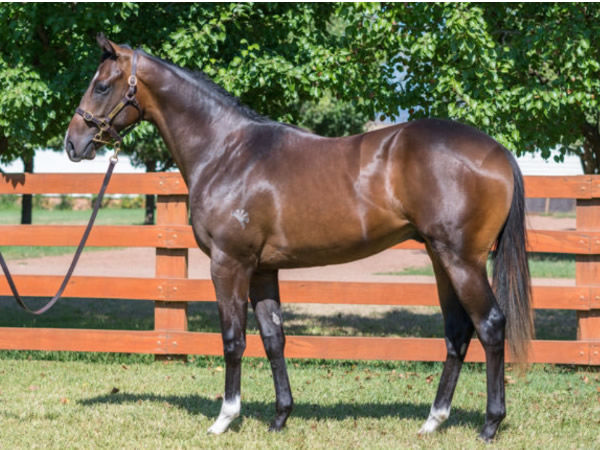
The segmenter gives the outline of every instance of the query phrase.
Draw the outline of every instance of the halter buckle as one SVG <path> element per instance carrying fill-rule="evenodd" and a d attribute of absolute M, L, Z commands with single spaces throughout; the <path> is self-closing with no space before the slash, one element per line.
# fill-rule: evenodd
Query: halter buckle
<path fill-rule="evenodd" d="M 137 77 L 134 75 L 132 75 L 128 78 L 128 82 L 129 86 L 134 87 L 137 85 Z"/>
<path fill-rule="evenodd" d="M 109 159 L 111 162 L 116 163 L 118 162 L 118 155 L 121 149 L 120 147 L 121 143 L 121 141 L 116 141 L 114 144 L 114 152 L 112 156 Z"/>
<path fill-rule="evenodd" d="M 93 116 L 90 112 L 86 111 L 83 114 L 83 116 L 84 120 L 88 122 L 92 121 L 93 117 Z"/>

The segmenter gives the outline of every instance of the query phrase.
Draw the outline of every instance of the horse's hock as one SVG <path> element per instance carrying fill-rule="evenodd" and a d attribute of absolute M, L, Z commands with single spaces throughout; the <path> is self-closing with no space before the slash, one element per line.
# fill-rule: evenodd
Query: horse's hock
<path fill-rule="evenodd" d="M 86 351 L 149 353 L 161 356 L 195 354 L 222 355 L 221 334 L 187 332 L 187 303 L 193 301 L 215 301 L 214 291 L 210 280 L 188 279 L 188 249 L 196 247 L 187 212 L 187 189 L 179 174 L 171 173 L 115 174 L 107 192 L 115 194 L 158 194 L 156 226 L 95 226 L 87 245 L 118 247 L 152 247 L 156 253 L 155 277 L 148 278 L 107 276 L 74 276 L 64 295 L 69 297 L 153 300 L 155 304 L 155 330 L 149 331 L 25 328 L 3 328 L 0 332 L 0 348 L 20 350 Z M 529 251 L 576 254 L 576 276 L 574 285 L 549 286 L 533 284 L 533 304 L 535 309 L 567 309 L 577 311 L 578 322 L 577 341 L 533 340 L 529 359 L 534 362 L 600 365 L 600 207 L 600 176 L 525 177 L 526 195 L 531 198 L 576 198 L 576 229 L 572 231 L 529 230 Z M 346 359 L 418 360 L 443 361 L 447 355 L 443 338 L 342 337 L 288 336 L 285 356 L 296 357 Z M 438 304 L 435 283 L 340 282 L 320 281 L 283 281 L 280 286 L 283 302 L 382 305 L 413 305 L 434 306 Z M 96 191 L 103 175 L 57 174 L 9 175 L 0 177 L 0 194 L 67 194 Z M 84 226 L 26 225 L 0 225 L 0 246 L 76 246 Z M 52 295 L 62 277 L 45 275 L 17 275 L 14 281 L 25 296 L 41 297 Z M 259 336 L 249 334 L 246 352 L 248 356 L 265 356 Z M 484 353 L 478 342 L 472 342 L 466 360 L 484 361 Z M 422 245 L 411 240 L 393 248 L 422 249 Z M 4 277 L 0 277 L 0 296 L 11 295 Z M 2 301 L 13 301 L 8 296 Z"/>

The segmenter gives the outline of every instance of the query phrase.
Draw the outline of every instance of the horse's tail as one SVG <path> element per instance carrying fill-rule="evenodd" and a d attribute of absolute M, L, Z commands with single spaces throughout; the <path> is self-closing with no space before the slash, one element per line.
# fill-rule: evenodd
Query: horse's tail
<path fill-rule="evenodd" d="M 531 305 L 531 296 L 530 275 L 526 251 L 525 208 L 523 177 L 514 157 L 506 150 L 509 159 L 513 170 L 514 188 L 511 206 L 507 219 L 497 239 L 495 252 L 493 252 L 493 288 L 500 306 L 506 317 L 506 336 L 513 361 L 526 362 L 529 348 L 529 342 L 534 336 L 533 315 Z"/>

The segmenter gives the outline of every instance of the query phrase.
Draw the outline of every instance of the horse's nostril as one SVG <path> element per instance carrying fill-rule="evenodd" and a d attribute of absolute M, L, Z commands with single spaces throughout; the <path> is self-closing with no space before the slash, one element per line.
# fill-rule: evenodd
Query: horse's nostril
<path fill-rule="evenodd" d="M 76 162 L 81 160 L 81 157 L 78 157 L 75 150 L 73 142 L 69 139 L 66 143 L 65 148 L 68 156 L 72 161 Z"/>
<path fill-rule="evenodd" d="M 70 157 L 75 157 L 75 151 L 73 143 L 69 140 L 67 141 L 66 150 L 67 152 Z"/>

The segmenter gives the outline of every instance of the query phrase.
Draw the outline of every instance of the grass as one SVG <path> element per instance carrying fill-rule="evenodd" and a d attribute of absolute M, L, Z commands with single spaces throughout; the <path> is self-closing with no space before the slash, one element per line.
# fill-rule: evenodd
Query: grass
<path fill-rule="evenodd" d="M 278 434 L 266 433 L 273 411 L 273 389 L 268 362 L 259 358 L 245 358 L 243 370 L 243 412 L 224 436 L 205 436 L 205 431 L 218 415 L 223 387 L 223 359 L 218 357 L 191 357 L 189 363 L 153 363 L 153 356 L 92 353 L 0 351 L 0 440 L 3 448 L 45 447 L 52 448 L 259 448 L 487 448 L 474 439 L 484 421 L 485 379 L 483 364 L 467 364 L 461 376 L 449 421 L 436 436 L 418 438 L 416 433 L 429 410 L 443 365 L 435 363 L 377 362 L 294 360 L 288 362 L 296 406 L 286 430 Z M 501 448 L 591 448 L 600 444 L 597 432 L 600 409 L 600 371 L 596 368 L 535 365 L 524 379 L 507 371 L 507 399 L 509 411 L 495 446 Z M 437 307 L 343 307 L 336 305 L 284 305 L 284 318 L 287 334 L 352 335 L 443 336 L 442 318 Z M 151 329 L 153 325 L 153 302 L 117 300 L 65 299 L 41 317 L 25 315 L 6 297 L 0 301 L 0 326 L 77 327 L 115 329 Z M 574 311 L 539 311 L 535 324 L 543 339 L 574 339 L 576 327 Z M 189 311 L 191 331 L 219 331 L 215 303 L 192 303 Z M 253 313 L 249 312 L 248 333 L 258 333 Z"/>
<path fill-rule="evenodd" d="M 484 421 L 485 395 L 485 374 L 482 364 L 467 364 L 461 375 L 449 420 L 436 435 L 419 438 L 416 433 L 429 411 L 442 367 L 439 363 L 305 361 L 288 360 L 289 374 L 295 400 L 295 408 L 286 428 L 282 433 L 267 433 L 267 426 L 274 412 L 274 395 L 270 369 L 263 359 L 246 358 L 243 365 L 242 396 L 242 416 L 234 421 L 229 432 L 219 436 L 207 436 L 205 432 L 219 413 L 224 375 L 222 357 L 199 357 L 188 363 L 153 363 L 122 356 L 109 361 L 55 361 L 40 359 L 29 360 L 0 352 L 0 422 L 0 441 L 4 448 L 210 448 L 461 448 L 490 448 L 475 438 Z M 599 372 L 595 369 L 536 365 L 523 379 L 508 371 L 507 398 L 508 416 L 502 425 L 494 448 L 597 448 L 600 444 Z"/>
<path fill-rule="evenodd" d="M 543 212 L 539 213 L 535 213 L 535 215 L 538 215 L 546 217 L 561 218 L 576 218 L 576 212 L 574 211 L 570 211 L 568 212 L 551 212 L 547 213 Z"/>
<path fill-rule="evenodd" d="M 38 208 L 34 208 L 32 214 L 33 224 L 87 224 L 92 210 L 62 210 L 56 209 L 50 210 Z M 101 208 L 96 219 L 96 224 L 105 225 L 118 225 L 135 224 L 139 225 L 143 224 L 145 211 L 143 208 L 128 209 L 106 208 Z M 20 207 L 16 206 L 5 206 L 0 209 L 0 224 L 20 224 Z"/>
<path fill-rule="evenodd" d="M 575 256 L 569 254 L 547 253 L 532 253 L 528 256 L 531 275 L 534 278 L 575 278 Z M 434 276 L 433 268 L 431 264 L 427 264 L 422 266 L 415 266 L 409 267 L 401 271 L 387 272 L 382 272 L 376 274 L 379 275 L 414 276 Z M 491 264 L 488 260 L 488 274 L 491 275 Z"/>

